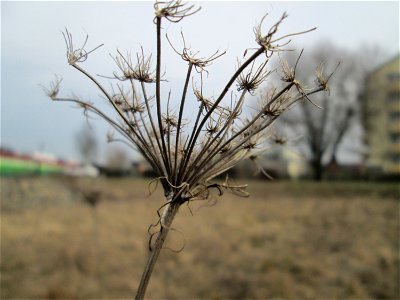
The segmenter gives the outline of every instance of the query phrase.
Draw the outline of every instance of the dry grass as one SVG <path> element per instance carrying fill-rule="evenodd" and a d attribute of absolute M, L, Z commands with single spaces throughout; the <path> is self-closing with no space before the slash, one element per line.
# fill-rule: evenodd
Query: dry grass
<path fill-rule="evenodd" d="M 196 210 L 204 202 L 190 205 L 194 215 L 183 205 L 173 225 L 185 235 L 186 246 L 183 252 L 176 254 L 164 249 L 156 267 L 147 292 L 147 298 L 211 298 L 238 299 L 249 298 L 336 299 L 399 298 L 398 247 L 399 211 L 397 186 L 388 184 L 342 183 L 326 183 L 250 182 L 251 197 L 244 199 L 226 195 L 218 201 L 217 205 Z M 31 178 L 27 179 L 3 179 L 1 185 L 2 200 L 1 231 L 1 299 L 31 298 L 70 299 L 74 298 L 109 299 L 133 298 L 147 255 L 147 226 L 156 219 L 155 211 L 162 203 L 162 195 L 158 193 L 147 199 L 147 182 L 143 180 L 110 180 L 100 179 L 75 182 L 70 179 Z M 101 191 L 101 202 L 95 209 L 85 204 L 78 190 L 94 190 Z M 177 249 L 184 243 L 180 232 L 172 232 L 167 246 Z"/>

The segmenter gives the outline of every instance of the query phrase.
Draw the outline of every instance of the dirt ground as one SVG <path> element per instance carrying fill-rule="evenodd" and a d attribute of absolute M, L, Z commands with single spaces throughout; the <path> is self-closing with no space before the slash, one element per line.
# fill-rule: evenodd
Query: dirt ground
<path fill-rule="evenodd" d="M 225 193 L 216 203 L 200 202 L 181 207 L 166 246 L 175 251 L 185 246 L 182 252 L 175 253 L 167 249 L 162 251 L 150 282 L 147 295 L 148 299 L 271 299 L 399 299 L 399 189 L 397 184 L 350 182 L 321 183 L 303 182 L 249 181 L 250 198 L 240 198 Z M 147 181 L 135 179 L 95 179 L 45 178 L 1 178 L 1 299 L 122 299 L 133 298 L 148 254 L 148 226 L 157 220 L 156 210 L 164 203 L 160 190 L 148 198 Z M 89 205 L 98 200 L 98 205 Z"/>

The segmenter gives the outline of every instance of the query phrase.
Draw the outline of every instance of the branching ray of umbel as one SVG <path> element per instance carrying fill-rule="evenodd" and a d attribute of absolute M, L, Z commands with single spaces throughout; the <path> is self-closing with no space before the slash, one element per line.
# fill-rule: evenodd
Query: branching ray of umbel
<path fill-rule="evenodd" d="M 227 78 L 227 82 L 222 91 L 215 99 L 203 95 L 203 74 L 208 73 L 207 67 L 226 53 L 217 51 L 207 57 L 202 57 L 188 47 L 182 32 L 183 50 L 179 52 L 166 35 L 167 42 L 188 66 L 177 112 L 173 111 L 170 106 L 171 90 L 167 99 L 163 99 L 162 85 L 165 75 L 161 71 L 163 47 L 162 22 L 176 23 L 197 12 L 200 8 L 177 1 L 170 2 L 156 2 L 154 6 L 155 12 L 154 23 L 156 27 L 156 65 L 153 69 L 152 55 L 146 56 L 143 49 L 133 57 L 130 53 L 124 54 L 118 50 L 114 60 L 118 69 L 109 79 L 117 81 L 110 90 L 106 88 L 91 74 L 81 66 L 98 46 L 90 50 L 85 50 L 88 36 L 80 48 L 75 48 L 71 32 L 66 29 L 63 33 L 67 49 L 67 60 L 70 65 L 89 79 L 100 91 L 102 96 L 113 108 L 115 115 L 106 114 L 92 103 L 76 96 L 64 97 L 58 96 L 62 79 L 58 77 L 44 90 L 52 100 L 73 102 L 83 109 L 85 116 L 91 113 L 98 115 L 107 122 L 125 139 L 125 143 L 142 155 L 152 167 L 157 176 L 156 180 L 161 182 L 166 200 L 159 215 L 158 230 L 154 235 L 156 241 L 150 244 L 150 254 L 135 299 L 143 299 L 153 269 L 175 216 L 181 205 L 190 201 L 208 199 L 211 190 L 215 189 L 221 195 L 225 190 L 240 196 L 248 196 L 245 185 L 235 185 L 227 179 L 222 183 L 212 182 L 213 178 L 233 167 L 246 158 L 254 159 L 264 151 L 269 138 L 269 129 L 280 115 L 298 101 L 311 101 L 310 96 L 315 93 L 328 90 L 328 81 L 332 74 L 326 76 L 318 71 L 314 87 L 306 87 L 295 77 L 302 51 L 295 65 L 291 68 L 286 62 L 282 62 L 280 71 L 269 69 L 269 61 L 273 55 L 285 50 L 285 46 L 290 43 L 289 37 L 305 33 L 314 29 L 278 36 L 279 26 L 287 17 L 286 13 L 263 35 L 262 24 L 266 16 L 254 30 L 258 48 L 248 49 L 233 75 Z M 262 100 L 256 112 L 246 116 L 242 112 L 246 102 L 271 75 L 281 74 L 282 87 L 273 87 Z M 184 117 L 186 102 L 190 97 L 195 98 L 199 105 L 194 120 L 186 121 Z M 122 140 L 109 136 L 110 141 Z M 196 82 L 195 78 L 199 78 L 201 82 Z"/>

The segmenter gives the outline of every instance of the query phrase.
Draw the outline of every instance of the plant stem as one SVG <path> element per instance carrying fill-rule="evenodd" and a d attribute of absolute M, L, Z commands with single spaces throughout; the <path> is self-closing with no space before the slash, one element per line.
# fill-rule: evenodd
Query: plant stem
<path fill-rule="evenodd" d="M 180 204 L 177 202 L 173 202 L 167 206 L 166 210 L 163 214 L 161 221 L 161 229 L 158 235 L 152 250 L 151 250 L 146 266 L 142 275 L 135 299 L 140 300 L 144 298 L 149 281 L 156 262 L 168 233 L 171 225 L 175 216 L 178 211 Z"/>

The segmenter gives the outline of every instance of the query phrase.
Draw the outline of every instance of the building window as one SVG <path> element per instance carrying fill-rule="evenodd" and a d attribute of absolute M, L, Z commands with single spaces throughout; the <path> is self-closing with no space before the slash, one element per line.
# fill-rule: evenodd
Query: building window
<path fill-rule="evenodd" d="M 391 132 L 390 137 L 391 142 L 396 143 L 400 143 L 400 133 L 392 133 Z"/>
<path fill-rule="evenodd" d="M 391 73 L 387 75 L 387 79 L 391 82 L 398 81 L 400 80 L 400 73 Z"/>
<path fill-rule="evenodd" d="M 400 92 L 398 91 L 392 91 L 387 94 L 387 99 L 390 101 L 396 101 L 400 100 Z"/>
<path fill-rule="evenodd" d="M 394 111 L 396 112 L 391 112 L 389 113 L 389 117 L 390 121 L 399 121 L 400 123 L 400 111 Z"/>
<path fill-rule="evenodd" d="M 398 155 L 392 155 L 391 158 L 392 163 L 400 164 L 400 155 L 396 154 Z"/>

